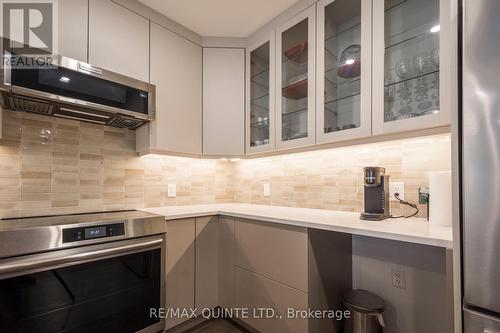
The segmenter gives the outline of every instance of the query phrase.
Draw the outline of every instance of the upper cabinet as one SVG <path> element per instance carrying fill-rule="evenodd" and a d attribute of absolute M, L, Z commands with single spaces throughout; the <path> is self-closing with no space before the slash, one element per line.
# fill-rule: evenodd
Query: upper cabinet
<path fill-rule="evenodd" d="M 88 62 L 87 56 L 88 34 L 88 0 L 63 0 L 58 2 L 58 15 L 59 25 L 58 38 L 59 36 L 58 54 L 64 56 L 84 62 Z"/>
<path fill-rule="evenodd" d="M 137 149 L 139 153 L 155 152 L 160 153 L 170 153 L 188 155 L 202 155 L 202 48 L 188 40 L 152 22 L 151 27 L 151 48 L 150 52 L 151 66 L 150 82 L 156 86 L 156 115 L 155 120 L 137 131 Z"/>
<path fill-rule="evenodd" d="M 276 99 L 276 145 L 278 149 L 283 149 L 310 145 L 315 143 L 315 83 L 316 19 L 315 6 L 311 6 L 277 29 L 276 34 L 276 53 L 277 57 L 276 74 L 276 96 L 280 96 Z"/>
<path fill-rule="evenodd" d="M 236 48 L 203 48 L 203 156 L 244 156 L 245 140 L 244 116 L 245 112 L 245 50 Z"/>
<path fill-rule="evenodd" d="M 316 117 L 317 143 L 324 143 L 371 136 L 371 0 L 321 0 L 317 7 L 317 84 Z"/>
<path fill-rule="evenodd" d="M 246 120 L 247 127 L 246 132 L 246 150 L 247 154 L 269 151 L 275 149 L 275 60 L 275 36 L 273 32 L 266 38 L 251 42 L 247 47 L 246 61 L 247 65 L 247 81 L 246 85 L 247 93 Z"/>
<path fill-rule="evenodd" d="M 455 81 L 452 76 L 456 66 L 457 39 L 454 33 L 457 17 L 451 0 L 321 0 L 287 20 L 282 16 L 276 19 L 275 41 L 262 30 L 250 37 L 247 52 L 247 154 L 345 141 L 398 132 L 406 132 L 448 126 L 456 95 Z M 272 59 L 275 52 L 275 69 Z"/>
<path fill-rule="evenodd" d="M 373 134 L 380 134 L 413 130 L 446 125 L 450 123 L 450 106 L 449 101 L 451 88 L 450 72 L 451 68 L 442 66 L 443 51 L 451 54 L 454 46 L 451 36 L 449 0 L 386 0 L 374 3 L 373 54 L 373 62 L 380 65 L 374 66 L 373 97 Z"/>
<path fill-rule="evenodd" d="M 109 0 L 89 0 L 89 57 L 88 62 L 93 65 L 134 78 L 144 81 L 149 82 L 149 21 L 145 18 Z"/>

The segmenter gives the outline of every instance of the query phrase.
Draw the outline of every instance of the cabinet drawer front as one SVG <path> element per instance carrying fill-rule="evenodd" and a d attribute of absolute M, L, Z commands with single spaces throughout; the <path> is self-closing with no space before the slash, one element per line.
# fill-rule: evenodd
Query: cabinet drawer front
<path fill-rule="evenodd" d="M 237 220 L 235 227 L 236 251 L 236 265 L 240 267 L 284 284 L 304 292 L 308 293 L 307 255 L 308 251 L 307 242 L 307 229 L 305 228 L 259 222 L 247 220 Z"/>
<path fill-rule="evenodd" d="M 240 318 L 244 322 L 254 328 L 263 333 L 304 333 L 308 332 L 308 319 L 287 319 L 287 309 L 306 310 L 308 305 L 308 295 L 302 292 L 243 269 L 236 267 L 235 271 L 236 289 L 235 295 L 236 301 L 236 307 L 249 308 L 248 318 Z M 260 314 L 259 310 L 253 310 L 259 308 L 271 308 L 281 315 L 283 319 L 273 318 L 269 319 L 259 318 Z"/>

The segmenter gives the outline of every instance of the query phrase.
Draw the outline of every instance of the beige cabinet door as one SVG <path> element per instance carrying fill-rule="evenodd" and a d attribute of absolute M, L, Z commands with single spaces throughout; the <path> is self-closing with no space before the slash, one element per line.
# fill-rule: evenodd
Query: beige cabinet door
<path fill-rule="evenodd" d="M 308 293 L 308 237 L 306 228 L 275 224 L 257 221 L 245 220 L 236 219 L 235 228 L 235 236 L 236 242 L 235 259 L 236 265 L 246 270 L 251 271 L 268 278 L 304 292 Z"/>
<path fill-rule="evenodd" d="M 208 48 L 203 48 L 203 155 L 210 156 L 244 156 L 245 137 L 244 133 L 245 101 L 245 49 Z"/>
<path fill-rule="evenodd" d="M 198 311 L 208 308 L 214 308 L 218 306 L 218 280 L 219 276 L 218 271 L 218 260 L 219 224 L 219 219 L 217 215 L 213 217 L 206 217 L 196 218 L 196 286 L 195 291 L 196 307 Z"/>
<path fill-rule="evenodd" d="M 167 221 L 166 288 L 166 309 L 192 309 L 195 305 L 195 219 L 184 219 L 180 220 Z M 185 321 L 187 318 L 166 318 L 166 328 L 169 329 Z"/>
<path fill-rule="evenodd" d="M 134 78 L 144 81 L 149 82 L 149 21 L 143 17 L 109 0 L 89 0 L 89 63 L 96 66 Z"/>
<path fill-rule="evenodd" d="M 151 53 L 150 57 L 151 65 L 151 83 L 156 85 L 156 118 L 149 126 L 149 131 L 139 131 L 138 135 L 146 134 L 145 147 L 138 147 L 139 154 L 143 150 L 160 150 L 164 152 L 170 152 L 194 155 L 201 155 L 202 151 L 202 48 L 188 40 L 162 27 L 155 23 L 151 23 Z"/>
<path fill-rule="evenodd" d="M 244 322 L 262 333 L 308 333 L 308 319 L 295 318 L 292 316 L 288 317 L 288 309 L 301 310 L 307 310 L 308 306 L 308 295 L 303 292 L 236 266 L 235 271 L 235 276 L 236 290 L 235 294 L 236 302 L 236 307 L 249 308 L 250 310 L 248 318 L 239 318 Z M 258 309 L 266 308 L 273 309 L 275 313 L 270 312 L 271 318 L 262 318 L 266 314 Z M 281 315 L 281 319 L 276 317 Z"/>
<path fill-rule="evenodd" d="M 88 62 L 87 55 L 88 33 L 88 0 L 62 0 L 58 2 L 58 24 L 59 28 L 58 35 L 59 44 L 57 49 L 58 54 L 64 56 L 84 62 Z"/>
<path fill-rule="evenodd" d="M 219 219 L 219 269 L 218 290 L 219 306 L 226 309 L 234 308 L 235 286 L 235 239 L 234 235 L 235 223 L 235 218 L 220 216 Z"/>

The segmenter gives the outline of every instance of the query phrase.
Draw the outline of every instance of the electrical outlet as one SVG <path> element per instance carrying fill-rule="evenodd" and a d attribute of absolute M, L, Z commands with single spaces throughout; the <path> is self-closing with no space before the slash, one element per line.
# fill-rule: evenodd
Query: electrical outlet
<path fill-rule="evenodd" d="M 264 197 L 270 197 L 271 195 L 271 191 L 270 184 L 268 183 L 266 183 L 263 185 Z"/>
<path fill-rule="evenodd" d="M 391 182 L 389 186 L 389 192 L 390 200 L 393 201 L 398 201 L 395 196 L 395 193 L 399 193 L 399 198 L 402 200 L 406 200 L 404 199 L 405 197 L 404 195 L 405 191 L 404 186 L 404 182 Z"/>
<path fill-rule="evenodd" d="M 176 184 L 168 184 L 168 191 L 167 196 L 170 198 L 175 198 L 176 196 Z"/>
<path fill-rule="evenodd" d="M 406 288 L 406 278 L 405 271 L 400 267 L 399 267 L 395 269 L 392 269 L 392 283 L 393 287 L 405 290 Z"/>
<path fill-rule="evenodd" d="M 429 194 L 430 196 L 429 188 L 427 188 L 423 187 L 418 189 L 419 200 L 419 204 L 423 204 L 421 205 L 428 204 L 429 202 Z"/>

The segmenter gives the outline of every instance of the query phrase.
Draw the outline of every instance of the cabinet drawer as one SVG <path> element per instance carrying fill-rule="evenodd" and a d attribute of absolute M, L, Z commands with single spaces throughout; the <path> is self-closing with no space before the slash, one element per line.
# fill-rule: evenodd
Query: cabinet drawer
<path fill-rule="evenodd" d="M 308 295 L 305 293 L 238 267 L 235 268 L 235 280 L 236 288 L 235 295 L 237 307 L 248 308 L 249 312 L 248 318 L 239 318 L 244 322 L 262 333 L 304 333 L 308 332 L 308 319 L 287 319 L 287 313 L 288 309 L 305 310 L 308 306 Z M 267 319 L 254 317 L 254 310 L 259 308 L 271 308 L 281 315 L 282 319 L 274 318 Z M 256 314 L 261 314 L 257 310 Z"/>
<path fill-rule="evenodd" d="M 236 252 L 235 258 L 236 266 L 243 268 L 307 293 L 308 292 L 307 255 L 308 251 L 307 238 L 307 229 L 305 228 L 273 224 L 248 220 L 237 220 L 235 226 Z"/>

